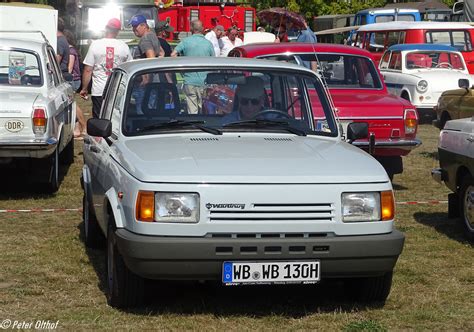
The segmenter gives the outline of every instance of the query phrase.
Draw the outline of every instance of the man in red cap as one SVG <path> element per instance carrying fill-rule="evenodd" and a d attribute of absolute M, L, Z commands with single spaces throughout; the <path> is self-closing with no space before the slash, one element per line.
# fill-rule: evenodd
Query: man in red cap
<path fill-rule="evenodd" d="M 92 42 L 84 59 L 84 69 L 82 79 L 82 88 L 80 92 L 81 97 L 87 99 L 89 84 L 92 78 L 92 89 L 93 117 L 99 117 L 100 110 L 102 103 L 102 94 L 108 77 L 111 73 L 112 69 L 116 67 L 120 64 L 133 59 L 132 58 L 128 45 L 124 42 L 116 38 L 121 28 L 121 24 L 120 20 L 116 18 L 112 18 L 108 22 L 105 28 L 105 37 L 101 39 Z"/>

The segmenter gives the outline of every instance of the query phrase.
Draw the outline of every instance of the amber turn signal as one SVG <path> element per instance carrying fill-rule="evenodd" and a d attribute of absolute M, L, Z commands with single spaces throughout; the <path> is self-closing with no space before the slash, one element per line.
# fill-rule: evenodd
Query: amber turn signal
<path fill-rule="evenodd" d="M 381 216 L 382 221 L 392 220 L 393 219 L 395 214 L 394 207 L 394 200 L 393 191 L 385 191 L 381 192 Z"/>
<path fill-rule="evenodd" d="M 154 222 L 154 204 L 155 206 L 154 197 L 155 197 L 154 192 L 146 191 L 139 191 L 137 196 L 136 207 L 136 218 L 138 221 L 149 222 Z"/>

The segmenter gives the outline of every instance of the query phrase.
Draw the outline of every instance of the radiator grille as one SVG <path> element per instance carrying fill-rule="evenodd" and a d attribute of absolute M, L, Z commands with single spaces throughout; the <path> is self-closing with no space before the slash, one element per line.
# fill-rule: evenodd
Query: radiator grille
<path fill-rule="evenodd" d="M 249 208 L 244 210 L 238 209 L 213 209 L 208 211 L 208 215 L 211 222 L 216 221 L 299 221 L 313 221 L 317 222 L 326 221 L 332 221 L 334 217 L 334 206 L 330 203 L 289 204 L 254 203 Z"/>

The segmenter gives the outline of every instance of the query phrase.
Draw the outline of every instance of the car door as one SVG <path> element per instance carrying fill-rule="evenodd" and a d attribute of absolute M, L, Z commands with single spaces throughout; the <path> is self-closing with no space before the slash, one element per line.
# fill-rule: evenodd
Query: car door
<path fill-rule="evenodd" d="M 70 84 L 64 80 L 63 76 L 58 63 L 55 60 L 54 64 L 57 80 L 56 89 L 57 89 L 62 101 L 62 109 L 59 118 L 63 125 L 62 132 L 62 137 L 63 139 L 62 144 L 65 145 L 73 134 L 75 119 L 74 98 L 74 93 Z M 50 53 L 52 57 L 56 57 L 55 53 L 51 46 L 48 46 L 48 53 Z"/>
<path fill-rule="evenodd" d="M 380 65 L 380 69 L 389 92 L 400 97 L 403 86 L 403 82 L 401 82 L 401 77 L 402 59 L 401 52 L 397 51 L 387 52 L 385 53 Z"/>
<path fill-rule="evenodd" d="M 59 141 L 60 137 L 60 131 L 66 119 L 69 117 L 67 108 L 68 102 L 67 96 L 64 92 L 64 81 L 58 64 L 57 63 L 54 51 L 49 47 L 47 47 L 48 65 L 47 63 L 48 71 L 53 79 L 50 86 L 48 88 L 48 94 L 49 104 L 48 111 L 51 112 L 48 116 L 50 134 L 57 138 Z M 58 147 L 61 151 L 64 147 L 64 140 L 58 143 Z M 66 130 L 66 135 L 69 133 Z"/>
<path fill-rule="evenodd" d="M 474 116 L 474 89 L 471 88 L 467 93 L 462 96 L 459 105 L 459 118 L 466 118 Z"/>
<path fill-rule="evenodd" d="M 88 157 L 86 162 L 89 167 L 91 175 L 91 182 L 92 196 L 94 204 L 104 205 L 105 194 L 111 186 L 111 174 L 117 173 L 113 169 L 113 162 L 111 159 L 111 147 L 118 137 L 118 130 L 115 128 L 112 135 L 106 138 L 98 137 L 90 137 L 84 141 L 85 146 L 88 150 Z M 108 81 L 104 92 L 103 101 L 100 113 L 100 119 L 111 120 L 116 98 L 122 75 L 121 71 L 114 71 Z M 98 222 L 104 225 L 105 222 L 103 214 L 97 213 Z M 122 94 L 125 93 L 123 88 Z"/>

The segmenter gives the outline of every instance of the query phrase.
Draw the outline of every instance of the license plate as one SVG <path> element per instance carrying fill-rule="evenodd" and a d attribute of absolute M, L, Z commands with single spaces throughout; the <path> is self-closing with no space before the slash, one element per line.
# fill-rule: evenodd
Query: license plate
<path fill-rule="evenodd" d="M 227 285 L 246 284 L 261 284 L 284 283 L 315 283 L 320 281 L 320 261 L 274 261 L 270 262 L 223 262 L 222 282 Z"/>
<path fill-rule="evenodd" d="M 11 132 L 18 132 L 24 129 L 24 123 L 20 120 L 7 120 L 4 125 L 5 129 Z"/>

